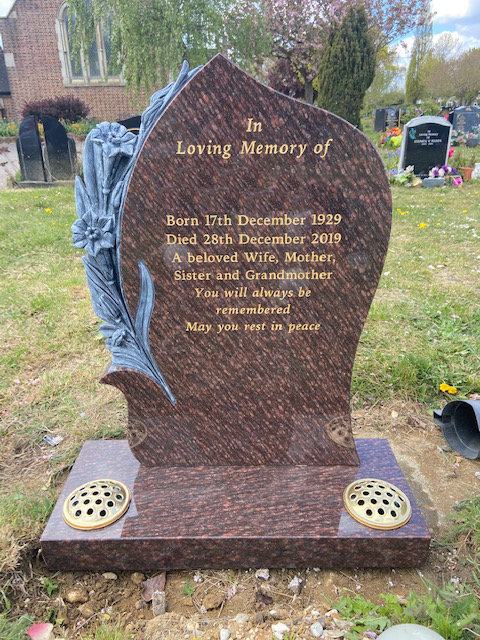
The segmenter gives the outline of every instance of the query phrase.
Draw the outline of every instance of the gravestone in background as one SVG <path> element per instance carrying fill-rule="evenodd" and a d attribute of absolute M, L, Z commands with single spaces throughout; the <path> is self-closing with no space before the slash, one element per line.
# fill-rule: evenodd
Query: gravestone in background
<path fill-rule="evenodd" d="M 38 121 L 35 116 L 31 115 L 23 119 L 19 128 L 19 135 L 16 143 L 22 177 L 22 181 L 45 181 L 46 177 L 40 137 L 38 129 Z"/>
<path fill-rule="evenodd" d="M 67 136 L 67 132 L 64 126 L 60 123 L 58 119 L 48 115 L 41 116 L 42 124 L 43 124 L 48 164 L 48 177 L 49 181 L 62 180 L 70 180 L 74 178 L 76 165 L 76 154 L 75 141 Z"/>
<path fill-rule="evenodd" d="M 154 94 L 138 137 L 117 123 L 102 123 L 90 134 L 85 147 L 85 186 L 79 181 L 77 192 L 78 221 L 73 225 L 75 245 L 87 248 L 86 268 L 94 309 L 105 322 L 101 329 L 113 360 L 102 381 L 120 388 L 129 400 L 128 441 L 86 442 L 42 537 L 43 554 L 51 568 L 127 568 L 134 569 L 256 566 L 417 566 L 425 560 L 430 535 L 386 440 L 352 440 L 349 387 L 357 344 L 382 271 L 391 226 L 391 195 L 383 163 L 368 139 L 350 124 L 334 115 L 278 93 L 259 83 L 219 55 L 189 75 L 184 68 L 176 84 Z M 384 532 L 357 524 L 343 509 L 342 492 L 349 483 L 360 477 L 378 477 L 402 487 L 412 500 L 413 517 L 403 528 Z M 76 487 L 98 477 L 123 481 L 133 492 L 133 503 L 124 517 L 105 529 L 84 532 L 69 528 L 60 516 L 64 498 Z"/>
<path fill-rule="evenodd" d="M 374 129 L 377 132 L 381 132 L 385 131 L 386 127 L 386 108 L 379 108 L 375 110 Z"/>
<path fill-rule="evenodd" d="M 478 134 L 480 123 L 480 107 L 474 106 L 463 106 L 455 109 L 453 113 L 453 126 L 456 131 L 466 133 L 466 134 L 474 132 Z"/>
<path fill-rule="evenodd" d="M 413 165 L 415 175 L 422 177 L 428 176 L 430 169 L 436 166 L 447 164 L 452 126 L 445 118 L 431 116 L 422 116 L 411 120 L 404 126 L 399 165 L 399 171 L 404 171 L 406 167 Z"/>
<path fill-rule="evenodd" d="M 119 124 L 123 125 L 127 130 L 133 132 L 134 134 L 138 134 L 140 129 L 141 121 L 141 116 L 132 116 L 124 120 L 119 121 Z"/>
<path fill-rule="evenodd" d="M 389 107 L 385 109 L 386 124 L 386 128 L 388 129 L 399 126 L 399 109 L 396 107 Z"/>

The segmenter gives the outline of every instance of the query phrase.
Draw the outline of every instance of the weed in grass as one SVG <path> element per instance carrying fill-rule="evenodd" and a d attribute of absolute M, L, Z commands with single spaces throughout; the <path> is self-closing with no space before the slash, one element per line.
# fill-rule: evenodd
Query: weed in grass
<path fill-rule="evenodd" d="M 41 576 L 40 581 L 45 589 L 49 597 L 55 592 L 59 589 L 59 585 L 56 583 L 50 578 L 46 576 Z M 54 577 L 56 576 L 51 576 Z"/>
<path fill-rule="evenodd" d="M 461 501 L 454 506 L 454 513 L 449 516 L 454 523 L 449 535 L 450 540 L 464 545 L 468 545 L 474 554 L 480 561 L 480 496 L 475 496 L 469 499 Z"/>
<path fill-rule="evenodd" d="M 433 628 L 446 640 L 467 640 L 480 632 L 480 604 L 474 592 L 467 587 L 450 583 L 440 588 L 427 582 L 428 594 L 422 595 L 411 592 L 402 604 L 395 594 L 382 595 L 383 604 L 378 605 L 358 595 L 341 597 L 335 606 L 343 617 L 352 622 L 352 627 L 346 636 L 346 640 L 359 640 L 367 630 L 378 634 L 394 624 L 409 623 L 417 623 Z"/>
<path fill-rule="evenodd" d="M 84 640 L 132 640 L 132 635 L 124 630 L 122 630 L 120 626 L 114 625 L 103 624 L 95 630 L 93 635 L 86 636 Z"/>
<path fill-rule="evenodd" d="M 194 594 L 195 590 L 195 585 L 189 580 L 188 580 L 184 583 L 182 591 L 185 596 L 190 597 Z"/>

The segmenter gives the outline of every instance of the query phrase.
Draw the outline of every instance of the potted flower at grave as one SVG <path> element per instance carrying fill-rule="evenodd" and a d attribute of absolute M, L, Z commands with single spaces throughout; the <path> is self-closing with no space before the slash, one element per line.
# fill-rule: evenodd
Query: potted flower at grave
<path fill-rule="evenodd" d="M 472 153 L 468 158 L 464 166 L 460 166 L 459 169 L 461 172 L 465 181 L 471 180 L 472 176 L 475 166 L 475 155 Z"/>

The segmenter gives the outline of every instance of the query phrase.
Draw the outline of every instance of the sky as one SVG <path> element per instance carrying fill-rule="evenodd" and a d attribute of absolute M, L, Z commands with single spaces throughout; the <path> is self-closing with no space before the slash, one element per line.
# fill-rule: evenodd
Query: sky
<path fill-rule="evenodd" d="M 443 32 L 450 32 L 458 38 L 463 49 L 468 49 L 474 47 L 480 47 L 480 0 L 432 0 L 431 7 L 434 14 L 433 27 L 434 39 L 437 39 Z M 402 41 L 404 46 L 398 47 L 399 63 L 407 66 L 414 38 L 414 33 L 407 35 Z"/>
<path fill-rule="evenodd" d="M 450 32 L 458 36 L 464 49 L 475 47 L 480 47 L 480 0 L 432 0 L 432 9 L 435 15 L 434 20 L 434 37 L 436 38 L 442 33 L 446 31 Z M 405 46 L 398 49 L 401 64 L 407 64 L 414 38 L 413 34 L 408 34 L 403 41 Z M 13 4 L 13 0 L 0 0 L 0 16 L 5 15 Z"/>

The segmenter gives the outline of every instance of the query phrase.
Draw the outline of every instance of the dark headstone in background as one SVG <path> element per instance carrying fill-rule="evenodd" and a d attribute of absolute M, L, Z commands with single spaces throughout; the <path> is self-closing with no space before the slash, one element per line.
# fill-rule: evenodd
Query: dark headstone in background
<path fill-rule="evenodd" d="M 59 120 L 51 116 L 45 115 L 40 118 L 43 124 L 48 164 L 49 181 L 73 179 L 75 175 L 76 157 L 75 141 L 68 137 L 66 130 Z"/>
<path fill-rule="evenodd" d="M 453 113 L 453 127 L 457 132 L 470 133 L 475 131 L 478 136 L 478 129 L 480 125 L 480 107 L 474 106 L 463 106 L 455 109 Z"/>
<path fill-rule="evenodd" d="M 17 149 L 21 171 L 22 181 L 46 181 L 46 175 L 40 137 L 38 129 L 38 121 L 35 116 L 31 115 L 23 119 L 19 128 L 19 136 L 17 140 Z"/>
<path fill-rule="evenodd" d="M 386 128 L 389 129 L 393 127 L 397 127 L 399 124 L 399 109 L 396 107 L 389 107 L 385 109 L 386 124 Z"/>
<path fill-rule="evenodd" d="M 379 108 L 375 110 L 374 130 L 377 132 L 381 132 L 385 131 L 386 117 L 386 110 L 383 108 Z"/>
<path fill-rule="evenodd" d="M 127 128 L 127 130 L 133 132 L 134 134 L 138 134 L 140 128 L 141 122 L 141 116 L 132 116 L 132 117 L 119 121 L 119 123 Z"/>
<path fill-rule="evenodd" d="M 399 170 L 403 171 L 407 167 L 413 165 L 415 175 L 422 177 L 427 177 L 431 168 L 447 164 L 449 146 L 452 127 L 450 123 L 443 118 L 432 116 L 422 116 L 411 120 L 404 126 L 399 166 Z"/>

